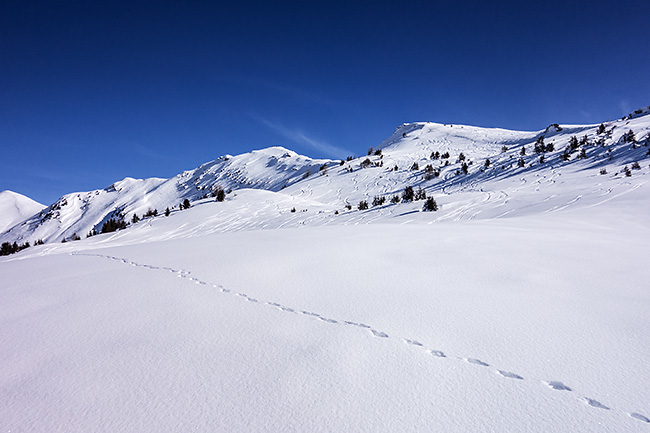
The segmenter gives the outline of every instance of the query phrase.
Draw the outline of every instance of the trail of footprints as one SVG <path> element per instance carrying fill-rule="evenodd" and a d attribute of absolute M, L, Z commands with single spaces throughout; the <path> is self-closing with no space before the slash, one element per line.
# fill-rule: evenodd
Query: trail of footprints
<path fill-rule="evenodd" d="M 200 285 L 211 286 L 226 294 L 231 294 L 242 298 L 251 303 L 257 303 L 273 307 L 283 312 L 298 314 L 309 317 L 331 324 L 356 327 L 369 332 L 376 337 L 386 339 L 395 338 L 366 324 L 353 321 L 331 319 L 314 312 L 291 308 L 278 303 L 258 300 L 243 293 L 234 292 L 218 284 L 211 284 L 191 276 L 189 271 L 175 269 L 168 267 L 161 267 L 138 263 L 119 257 L 97 254 L 71 253 L 71 255 L 97 257 L 112 260 L 136 267 L 169 272 Z M 477 358 L 450 356 L 439 350 L 426 348 L 420 341 L 403 338 L 402 341 L 408 345 L 422 349 L 434 357 L 461 360 L 473 365 L 481 367 L 492 368 L 489 364 Z M 552 390 L 560 391 L 573 392 L 572 388 L 559 381 L 540 381 Z M 593 408 L 604 410 L 615 410 L 596 400 L 588 397 L 577 398 Z M 526 380 L 523 376 L 509 371 L 494 369 L 495 373 L 505 378 L 517 380 Z M 633 419 L 650 424 L 650 419 L 644 415 L 636 412 L 625 412 Z"/>

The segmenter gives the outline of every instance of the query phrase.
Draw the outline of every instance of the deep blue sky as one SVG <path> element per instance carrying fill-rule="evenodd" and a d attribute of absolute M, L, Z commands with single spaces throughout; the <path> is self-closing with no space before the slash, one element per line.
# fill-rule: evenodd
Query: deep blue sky
<path fill-rule="evenodd" d="M 99 2 L 5 1 L 0 10 L 0 190 L 11 189 L 48 205 L 64 193 L 102 188 L 124 177 L 169 177 L 226 153 L 235 154 L 278 144 L 310 156 L 340 158 L 378 144 L 403 122 L 428 121 L 530 130 L 542 129 L 551 123 L 594 123 L 623 116 L 635 108 L 650 104 L 650 4 L 647 0 L 563 2 L 464 2 L 304 1 L 290 2 Z"/>

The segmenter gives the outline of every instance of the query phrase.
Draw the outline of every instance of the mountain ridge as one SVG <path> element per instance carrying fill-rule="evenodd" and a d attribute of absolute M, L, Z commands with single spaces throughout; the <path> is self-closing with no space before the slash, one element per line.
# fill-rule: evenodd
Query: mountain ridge
<path fill-rule="evenodd" d="M 67 194 L 46 208 L 0 234 L 0 241 L 19 242 L 41 239 L 47 242 L 57 242 L 101 230 L 103 224 L 111 218 L 130 220 L 133 214 L 141 215 L 155 208 L 160 214 L 167 208 L 176 213 L 184 199 L 192 202 L 209 200 L 219 187 L 227 191 L 259 189 L 296 198 L 308 199 L 310 203 L 344 214 L 363 201 L 372 201 L 375 196 L 397 196 L 408 185 L 421 188 L 430 195 L 444 195 L 443 201 L 452 193 L 470 193 L 502 189 L 495 183 L 535 174 L 556 180 L 556 172 L 570 165 L 576 169 L 571 171 L 613 169 L 618 173 L 625 164 L 633 164 L 648 157 L 647 151 L 650 138 L 649 107 L 644 107 L 621 119 L 593 125 L 552 125 L 539 131 L 517 131 L 495 128 L 420 122 L 402 124 L 365 157 L 350 157 L 345 160 L 314 159 L 278 146 L 260 149 L 238 155 L 225 155 L 168 179 L 157 178 L 137 179 L 127 177 L 100 190 Z M 462 194 L 457 196 L 460 201 L 446 208 L 461 206 Z M 278 196 L 277 203 L 292 202 Z M 377 214 L 383 215 L 383 208 L 377 208 Z M 487 201 L 494 205 L 494 194 Z"/>

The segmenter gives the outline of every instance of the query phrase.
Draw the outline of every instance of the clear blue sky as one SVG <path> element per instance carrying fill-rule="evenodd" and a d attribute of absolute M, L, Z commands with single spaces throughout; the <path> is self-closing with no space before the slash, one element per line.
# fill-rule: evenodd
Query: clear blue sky
<path fill-rule="evenodd" d="M 124 177 L 169 177 L 226 153 L 235 154 L 278 144 L 310 156 L 340 158 L 378 144 L 403 122 L 428 121 L 530 130 L 542 129 L 551 123 L 594 123 L 623 116 L 635 108 L 650 104 L 650 1 L 524 2 L 466 2 L 304 1 L 288 2 L 174 2 L 24 1 L 4 2 L 0 14 L 0 190 L 9 189 L 49 204 L 65 193 L 102 188 Z"/>

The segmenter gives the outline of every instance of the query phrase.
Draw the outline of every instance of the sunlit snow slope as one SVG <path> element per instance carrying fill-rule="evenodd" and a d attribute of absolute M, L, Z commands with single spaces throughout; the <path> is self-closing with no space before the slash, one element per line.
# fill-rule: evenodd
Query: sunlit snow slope
<path fill-rule="evenodd" d="M 0 192 L 0 232 L 4 231 L 23 221 L 29 217 L 41 211 L 45 206 L 23 195 L 10 191 L 7 190 Z"/>
<path fill-rule="evenodd" d="M 342 432 L 650 432 L 650 269 L 644 263 L 650 252 L 649 116 L 644 109 L 622 120 L 589 126 L 559 126 L 533 133 L 425 123 L 405 124 L 380 146 L 381 153 L 344 162 L 301 160 L 293 177 L 268 177 L 268 151 L 240 156 L 255 183 L 228 184 L 225 176 L 218 181 L 231 191 L 223 202 L 173 192 L 174 203 L 191 196 L 192 207 L 139 221 L 126 229 L 73 242 L 49 242 L 0 259 L 0 427 L 11 432 L 148 432 L 171 431 L 230 432 Z M 180 180 L 126 180 L 103 194 L 152 197 L 148 191 L 181 185 L 210 185 L 223 171 L 204 167 Z M 422 212 L 424 200 L 404 201 L 401 196 L 406 185 L 421 188 L 440 205 L 437 212 Z M 541 135 L 555 150 L 536 153 L 533 147 Z M 450 152 L 450 158 L 431 159 L 434 152 Z M 137 209 L 167 206 L 152 200 Z M 563 156 L 574 135 L 579 145 Z M 389 199 L 373 207 L 375 196 Z M 368 210 L 357 208 L 366 199 Z"/>

